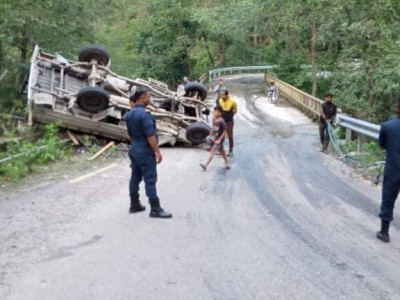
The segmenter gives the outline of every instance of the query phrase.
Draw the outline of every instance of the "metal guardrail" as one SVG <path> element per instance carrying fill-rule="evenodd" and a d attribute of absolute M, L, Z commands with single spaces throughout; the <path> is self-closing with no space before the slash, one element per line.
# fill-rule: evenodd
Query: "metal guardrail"
<path fill-rule="evenodd" d="M 274 67 L 270 65 L 266 66 L 250 66 L 232 67 L 222 68 L 211 70 L 208 73 L 208 80 L 210 81 L 218 77 L 226 75 L 230 75 L 238 73 L 240 74 L 245 73 L 256 73 L 265 72 L 266 70 L 270 70 Z"/>
<path fill-rule="evenodd" d="M 353 136 L 353 132 L 357 133 L 358 148 L 359 153 L 362 149 L 362 146 L 367 138 L 378 140 L 381 126 L 373 123 L 368 122 L 347 116 L 348 115 L 338 114 L 336 121 L 337 124 L 345 129 L 346 133 L 346 140 L 351 141 Z"/>

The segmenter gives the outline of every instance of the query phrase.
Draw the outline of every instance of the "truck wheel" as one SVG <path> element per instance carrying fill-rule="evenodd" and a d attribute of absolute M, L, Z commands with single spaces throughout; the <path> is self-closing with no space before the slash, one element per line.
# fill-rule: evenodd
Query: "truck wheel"
<path fill-rule="evenodd" d="M 189 82 L 191 83 L 187 83 L 185 87 L 185 96 L 188 97 L 193 97 L 197 92 L 198 97 L 203 101 L 207 98 L 207 89 L 203 84 L 195 82 Z"/>
<path fill-rule="evenodd" d="M 96 113 L 101 111 L 107 109 L 109 105 L 109 94 L 104 90 L 98 87 L 85 87 L 78 92 L 77 99 L 77 104 L 84 110 L 92 113 Z"/>
<path fill-rule="evenodd" d="M 198 145 L 204 142 L 206 138 L 210 133 L 211 128 L 208 124 L 201 122 L 197 122 L 190 125 L 189 126 L 186 131 L 186 138 L 194 145 Z"/>
<path fill-rule="evenodd" d="M 96 45 L 88 45 L 81 50 L 79 54 L 79 61 L 84 62 L 91 62 L 92 59 L 96 59 L 99 65 L 107 65 L 109 61 L 110 60 L 108 51 L 104 47 Z"/>

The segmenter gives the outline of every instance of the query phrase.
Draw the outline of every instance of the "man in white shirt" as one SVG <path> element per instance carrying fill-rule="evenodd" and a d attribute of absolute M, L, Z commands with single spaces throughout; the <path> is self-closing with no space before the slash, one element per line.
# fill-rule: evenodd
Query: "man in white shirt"
<path fill-rule="evenodd" d="M 218 85 L 216 85 L 214 89 L 214 93 L 216 94 L 215 98 L 216 102 L 216 106 L 219 106 L 219 101 L 223 93 L 226 89 L 225 84 L 224 86 L 224 81 L 223 79 L 219 79 Z"/>

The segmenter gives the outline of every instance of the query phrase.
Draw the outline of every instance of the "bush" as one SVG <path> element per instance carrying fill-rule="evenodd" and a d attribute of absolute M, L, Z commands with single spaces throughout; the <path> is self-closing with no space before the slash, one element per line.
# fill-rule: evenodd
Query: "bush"
<path fill-rule="evenodd" d="M 40 167 L 49 163 L 66 157 L 72 154 L 72 149 L 64 140 L 59 137 L 59 124 L 55 123 L 44 126 L 43 135 L 40 139 L 34 142 L 23 140 L 18 141 L 8 144 L 6 152 L 0 152 L 0 160 L 9 157 L 15 157 L 7 162 L 0 163 L 0 180 L 12 181 L 16 181 L 31 173 L 38 171 Z"/>

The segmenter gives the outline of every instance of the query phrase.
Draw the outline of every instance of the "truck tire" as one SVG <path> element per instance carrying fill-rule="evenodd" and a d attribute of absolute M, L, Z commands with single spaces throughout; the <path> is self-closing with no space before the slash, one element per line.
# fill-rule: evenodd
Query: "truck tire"
<path fill-rule="evenodd" d="M 188 97 L 193 97 L 197 92 L 198 97 L 203 101 L 207 98 L 207 89 L 203 84 L 196 82 L 189 82 L 191 83 L 187 83 L 185 87 L 185 96 Z"/>
<path fill-rule="evenodd" d="M 211 128 L 208 124 L 201 122 L 195 122 L 197 123 L 190 124 L 186 131 L 186 138 L 194 145 L 198 145 L 204 142 L 206 138 L 210 133 Z"/>
<path fill-rule="evenodd" d="M 107 49 L 101 46 L 95 45 L 88 45 L 81 50 L 79 54 L 79 61 L 84 62 L 91 62 L 92 58 L 97 60 L 98 64 L 103 65 L 107 65 L 110 59 Z"/>
<path fill-rule="evenodd" d="M 104 110 L 108 108 L 109 104 L 109 94 L 105 90 L 98 87 L 85 87 L 78 92 L 77 98 L 77 102 L 78 106 L 84 110 L 92 113 L 96 113 Z"/>

